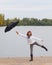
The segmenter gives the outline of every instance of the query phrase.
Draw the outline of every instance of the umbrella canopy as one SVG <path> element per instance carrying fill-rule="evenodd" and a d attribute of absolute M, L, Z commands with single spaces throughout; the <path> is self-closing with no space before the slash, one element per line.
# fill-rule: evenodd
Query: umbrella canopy
<path fill-rule="evenodd" d="M 16 21 L 15 21 L 11 23 L 5 28 L 5 32 L 7 32 L 14 28 L 19 22 L 18 20 Z"/>

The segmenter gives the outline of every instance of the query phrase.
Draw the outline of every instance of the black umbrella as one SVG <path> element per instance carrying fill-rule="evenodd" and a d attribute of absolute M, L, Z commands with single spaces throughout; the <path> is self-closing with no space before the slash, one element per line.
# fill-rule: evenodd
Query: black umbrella
<path fill-rule="evenodd" d="M 11 23 L 8 25 L 7 26 L 5 29 L 5 32 L 7 32 L 14 28 L 19 22 L 18 20 L 16 21 L 15 21 Z"/>

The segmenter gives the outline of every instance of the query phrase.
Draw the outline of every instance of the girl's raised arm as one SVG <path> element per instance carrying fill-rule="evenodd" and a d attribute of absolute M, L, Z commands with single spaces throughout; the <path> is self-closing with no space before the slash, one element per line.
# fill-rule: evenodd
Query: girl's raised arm
<path fill-rule="evenodd" d="M 16 33 L 25 38 L 27 38 L 27 36 L 23 34 L 16 31 Z"/>

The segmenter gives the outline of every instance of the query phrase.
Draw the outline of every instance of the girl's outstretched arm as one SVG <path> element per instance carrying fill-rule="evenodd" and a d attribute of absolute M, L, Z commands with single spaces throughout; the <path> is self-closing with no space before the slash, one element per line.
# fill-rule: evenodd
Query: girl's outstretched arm
<path fill-rule="evenodd" d="M 16 31 L 16 33 L 25 38 L 27 38 L 27 36 L 23 34 Z"/>
<path fill-rule="evenodd" d="M 33 36 L 34 39 L 44 42 L 42 41 L 44 40 L 37 37 L 35 37 Z"/>

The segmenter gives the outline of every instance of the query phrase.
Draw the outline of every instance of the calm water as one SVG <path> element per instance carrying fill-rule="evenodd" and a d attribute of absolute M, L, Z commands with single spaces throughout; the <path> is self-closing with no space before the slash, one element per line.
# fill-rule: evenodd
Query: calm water
<path fill-rule="evenodd" d="M 18 26 L 14 28 L 10 31 L 6 33 L 4 31 L 5 27 L 0 27 L 0 57 L 29 57 L 30 55 L 30 49 L 28 48 L 30 48 L 28 44 L 26 39 L 16 34 L 16 31 L 20 32 L 24 34 L 26 34 L 27 31 L 30 30 L 32 31 L 33 35 L 39 37 L 43 39 L 45 41 L 43 43 L 39 42 L 39 44 L 41 44 L 47 47 L 48 48 L 48 52 L 47 52 L 43 49 L 37 46 L 34 46 L 33 51 L 34 56 L 52 56 L 52 26 Z"/>

